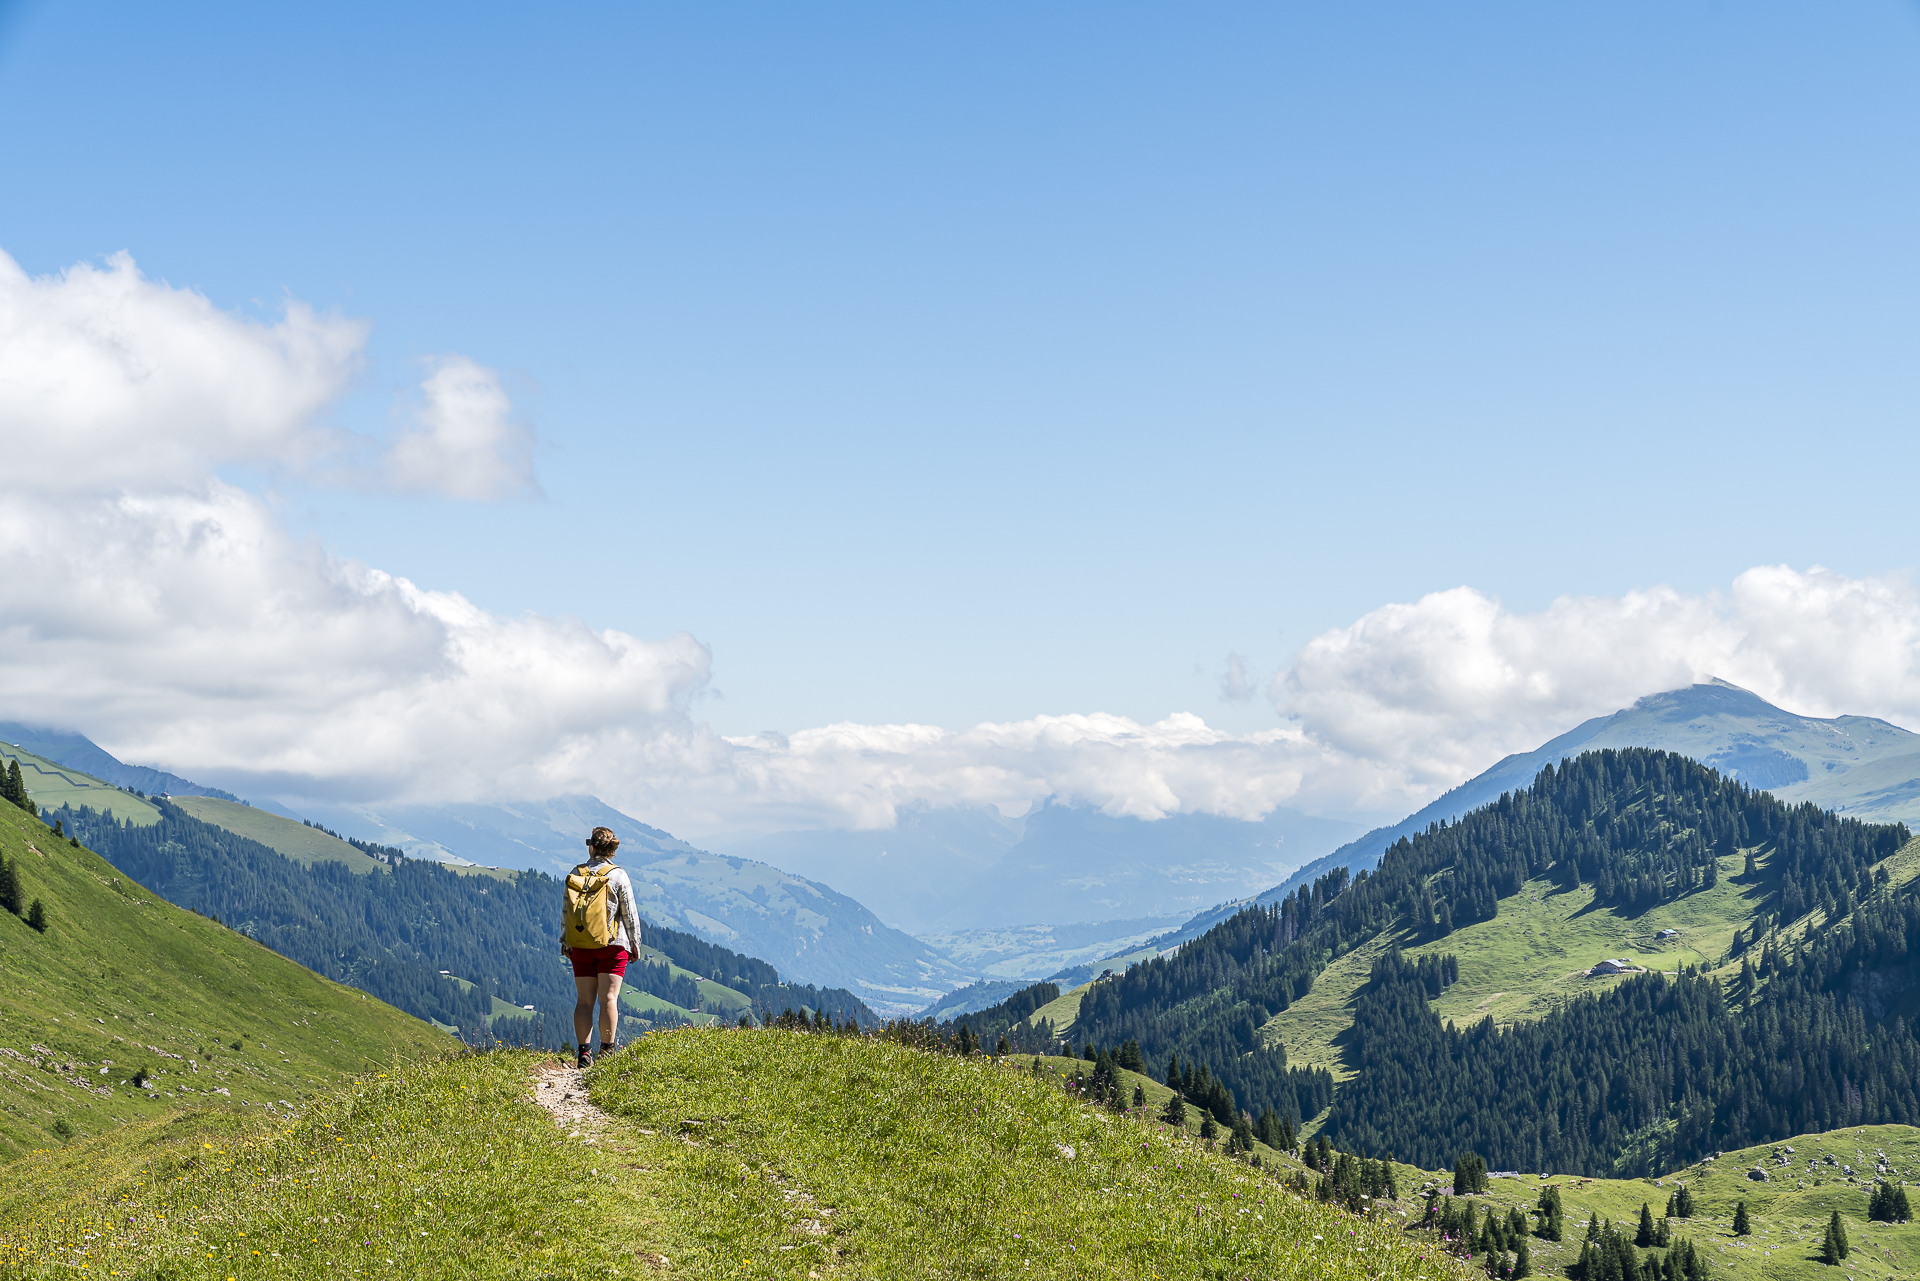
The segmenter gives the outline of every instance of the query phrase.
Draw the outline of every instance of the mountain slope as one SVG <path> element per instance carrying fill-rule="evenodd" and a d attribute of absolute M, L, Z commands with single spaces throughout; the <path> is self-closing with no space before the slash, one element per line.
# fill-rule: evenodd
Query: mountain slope
<path fill-rule="evenodd" d="M 1499 799 L 1502 793 L 1529 785 L 1543 767 L 1594 749 L 1640 747 L 1668 751 L 1694 759 L 1789 802 L 1806 802 L 1866 821 L 1920 823 L 1920 736 L 1879 719 L 1855 716 L 1822 719 L 1792 714 L 1737 686 L 1718 680 L 1644 697 L 1627 709 L 1588 721 L 1532 751 L 1507 757 L 1395 825 L 1375 829 L 1295 871 L 1289 878 L 1246 901 L 1270 905 L 1337 867 L 1353 873 L 1374 866 L 1389 845 Z M 1161 941 L 1166 946 L 1197 936 L 1232 913 L 1240 904 L 1224 903 L 1198 915 Z"/>
<path fill-rule="evenodd" d="M 502 1051 L 370 1077 L 319 1102 L 292 1126 L 238 1125 L 190 1114 L 0 1169 L 0 1231 L 16 1274 L 291 1278 L 368 1275 L 432 1279 L 571 1277 L 987 1278 L 1258 1277 L 1281 1281 L 1468 1281 L 1475 1274 L 1380 1214 L 1367 1219 L 1286 1191 L 1273 1176 L 1184 1133 L 1078 1102 L 1056 1075 L 865 1039 L 772 1031 L 682 1031 L 635 1046 L 588 1074 L 593 1109 L 577 1077 L 551 1060 Z"/>
<path fill-rule="evenodd" d="M 264 845 L 300 863 L 326 862 L 339 863 L 355 873 L 371 873 L 388 865 L 326 831 L 277 814 L 219 798 L 196 796 L 175 796 L 171 802 L 187 814 Z"/>
<path fill-rule="evenodd" d="M 426 1024 L 363 994 L 326 980 L 214 921 L 170 905 L 92 852 L 56 838 L 46 824 L 0 802 L 0 855 L 17 867 L 26 899 L 44 902 L 49 922 L 45 935 L 0 910 L 0 1121 L 0 1153 L 10 1156 L 53 1142 L 57 1124 L 89 1135 L 190 1099 L 279 1108 L 400 1053 L 411 1056 L 448 1049 L 455 1043 Z M 126 1083 L 142 1067 L 154 1073 L 154 1090 L 136 1089 Z"/>
<path fill-rule="evenodd" d="M 1692 1099 L 1679 1130 L 1659 1139 L 1670 1157 L 1696 1154 L 1703 1141 L 1750 1142 L 1795 1121 L 1778 1110 L 1804 1106 L 1831 1125 L 1836 1101 L 1826 1094 L 1735 1100 L 1750 1074 L 1784 1070 L 1810 1082 L 1832 1072 L 1879 1080 L 1897 1074 L 1913 1040 L 1905 1023 L 1875 1023 L 1895 1012 L 1920 977 L 1902 958 L 1920 954 L 1920 902 L 1899 879 L 1920 863 L 1905 827 L 1869 824 L 1776 800 L 1678 756 L 1636 749 L 1586 753 L 1462 819 L 1394 843 L 1375 873 L 1350 880 L 1340 867 L 1271 908 L 1249 907 L 1190 944 L 1082 992 L 1073 1035 L 1109 1045 L 1132 1038 L 1151 1061 L 1173 1051 L 1206 1062 L 1248 1103 L 1285 1109 L 1296 1102 L 1276 1070 L 1301 1038 L 1284 1035 L 1297 1004 L 1355 1073 L 1336 1097 L 1335 1117 L 1350 1142 L 1414 1155 L 1425 1140 L 1465 1141 L 1453 1124 L 1522 1125 L 1520 1103 L 1465 1086 L 1476 1107 L 1454 1100 L 1444 1124 L 1421 1110 L 1457 1087 L 1450 1074 L 1482 1052 L 1481 1032 L 1450 1049 L 1435 1007 L 1471 965 L 1497 954 L 1520 993 L 1495 987 L 1471 1008 L 1475 1020 L 1500 1003 L 1512 1017 L 1547 1015 L 1519 1025 L 1527 1045 L 1540 1026 L 1634 988 L 1635 980 L 1584 982 L 1577 977 L 1605 955 L 1571 955 L 1631 930 L 1644 949 L 1716 964 L 1746 951 L 1761 969 L 1737 968 L 1738 991 L 1750 998 L 1763 978 L 1798 1017 L 1853 990 L 1841 959 L 1867 947 L 1870 959 L 1847 962 L 1874 972 L 1870 1023 L 1843 1035 L 1798 1024 L 1749 1044 L 1748 1009 L 1659 1008 L 1674 1038 L 1707 1036 L 1750 1060 L 1734 1075 L 1670 1075 L 1617 1105 L 1618 1116 L 1643 1118 L 1617 1133 L 1565 1114 L 1553 1137 L 1513 1137 L 1498 1160 L 1596 1170 L 1615 1160 L 1652 1161 L 1656 1143 L 1632 1152 L 1625 1145 L 1636 1126 L 1675 1122 L 1653 1099 Z M 1387 1087 L 1393 1099 L 1342 1113 L 1339 1100 Z M 1868 1095 L 1881 1120 L 1913 1120 L 1891 1096 Z M 1640 1014 L 1622 1011 L 1622 1040 L 1635 1041 L 1650 1026 Z M 1455 954 L 1458 974 L 1413 964 L 1416 946 L 1430 963 Z M 1322 986 L 1337 979 L 1354 997 L 1329 1008 Z M 1418 1072 L 1395 1056 L 1416 1044 L 1427 1057 Z M 1673 941 L 1649 937 L 1664 919 L 1684 929 Z M 1641 1051 L 1623 1051 L 1623 1077 L 1640 1073 Z M 1586 1037 L 1589 1025 L 1573 1020 L 1553 1036 Z M 1474 925 L 1487 925 L 1477 955 L 1466 949 Z M 1506 1064 L 1487 1079 L 1523 1080 L 1521 1070 Z M 1398 993 L 1399 1006 L 1378 1007 L 1374 992 Z M 1813 928 L 1851 915 L 1851 930 Z M 1350 1044 L 1337 1035 L 1342 1017 L 1355 1027 Z"/>
<path fill-rule="evenodd" d="M 147 793 L 207 796 L 233 801 L 239 798 L 217 788 L 205 787 L 162 770 L 125 764 L 83 735 L 74 732 L 11 722 L 0 722 L 0 740 L 43 758 L 86 773 L 115 787 L 130 788 Z"/>
<path fill-rule="evenodd" d="M 119 820 L 147 826 L 158 820 L 158 811 L 150 802 L 80 770 L 13 745 L 0 745 L 0 768 L 18 762 L 30 797 L 42 808 L 71 804 L 75 806 L 86 805 L 103 812 L 112 812 Z"/>
<path fill-rule="evenodd" d="M 584 857 L 584 836 L 596 826 L 612 827 L 622 838 L 621 861 L 633 879 L 641 912 L 650 921 L 698 935 L 771 962 L 791 981 L 852 989 L 882 1013 L 908 1013 L 973 977 L 925 944 L 883 923 L 866 905 L 828 886 L 739 855 L 714 855 L 587 796 L 567 796 L 548 801 L 399 808 L 302 806 L 342 831 L 406 849 L 412 854 L 563 873 Z"/>

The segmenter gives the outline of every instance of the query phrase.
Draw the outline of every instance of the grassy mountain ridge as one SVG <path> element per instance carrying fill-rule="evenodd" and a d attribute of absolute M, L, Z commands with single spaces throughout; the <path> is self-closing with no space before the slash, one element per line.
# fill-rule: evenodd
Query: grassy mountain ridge
<path fill-rule="evenodd" d="M 445 1051 L 449 1040 L 421 1021 L 313 973 L 220 924 L 169 904 L 92 852 L 55 837 L 46 825 L 10 805 L 0 804 L 0 854 L 17 868 L 26 899 L 44 902 L 49 929 L 40 935 L 12 914 L 0 911 L 0 1154 L 10 1155 L 55 1142 L 56 1125 L 93 1135 L 191 1099 L 280 1109 L 398 1052 L 416 1055 Z M 153 1074 L 150 1091 L 127 1083 L 142 1068 Z"/>
<path fill-rule="evenodd" d="M 590 1094 L 607 1113 L 558 1126 L 533 1099 L 572 1088 L 553 1061 L 507 1051 L 424 1065 L 398 1062 L 322 1099 L 293 1122 L 184 1113 L 0 1169 L 0 1238 L 17 1276 L 109 1274 L 202 1278 L 375 1274 L 430 1278 L 684 1275 L 691 1277 L 1263 1277 L 1291 1281 L 1468 1281 L 1468 1270 L 1384 1214 L 1364 1219 L 1286 1192 L 1274 1177 L 1155 1123 L 1091 1108 L 1071 1098 L 1053 1072 L 915 1050 L 876 1039 L 765 1031 L 682 1031 L 651 1037 L 593 1069 Z"/>

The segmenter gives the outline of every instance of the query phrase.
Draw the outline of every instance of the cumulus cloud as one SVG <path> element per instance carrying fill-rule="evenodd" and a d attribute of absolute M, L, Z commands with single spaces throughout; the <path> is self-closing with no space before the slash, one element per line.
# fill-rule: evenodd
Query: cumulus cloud
<path fill-rule="evenodd" d="M 459 355 L 436 359 L 423 385 L 414 423 L 385 446 L 330 425 L 326 416 L 362 369 L 369 325 L 289 301 L 277 323 L 264 323 L 217 307 L 202 294 L 147 278 L 126 253 L 44 277 L 31 277 L 0 251 L 0 434 L 10 449 L 3 484 L 72 494 L 198 486 L 220 465 L 256 464 L 317 480 L 488 501 L 534 491 L 531 430 L 518 420 L 495 372 Z M 355 461 L 370 453 L 380 460 L 373 469 Z"/>
<path fill-rule="evenodd" d="M 513 418 L 511 403 L 495 372 L 463 356 L 442 358 L 422 385 L 422 400 L 414 428 L 400 435 L 386 452 L 384 471 L 389 484 L 404 491 L 430 491 L 468 500 L 487 501 L 511 497 L 534 490 L 532 431 Z"/>
<path fill-rule="evenodd" d="M 202 295 L 146 279 L 126 253 L 114 255 L 102 269 L 82 264 L 56 276 L 30 278 L 13 259 L 0 252 L 0 435 L 8 444 L 6 475 L 10 483 L 66 492 L 197 483 L 218 463 L 250 462 L 305 466 L 343 447 L 346 438 L 322 424 L 321 415 L 344 392 L 361 359 L 367 326 L 290 303 L 278 324 L 263 324 L 217 309 Z"/>
<path fill-rule="evenodd" d="M 1510 752 L 1528 750 L 1581 721 L 1626 706 L 1639 696 L 1720 676 L 1802 714 L 1829 716 L 1849 711 L 1920 725 L 1920 603 L 1907 579 L 1853 578 L 1818 567 L 1763 566 L 1740 574 L 1727 593 L 1699 596 L 1660 587 L 1612 598 L 1562 597 L 1538 613 L 1513 613 L 1485 594 L 1464 586 L 1380 609 L 1311 640 L 1270 685 L 1273 704 L 1311 739 L 1349 758 L 1371 763 L 1377 799 L 1426 797 L 1458 782 Z"/>
<path fill-rule="evenodd" d="M 710 655 L 687 635 L 647 642 L 572 620 L 491 615 L 454 593 L 432 591 L 290 538 L 272 510 L 251 494 L 214 482 L 201 491 L 120 497 L 85 506 L 15 494 L 0 506 L 0 555 L 11 568 L 0 580 L 0 704 L 11 717 L 88 729 L 130 759 L 176 764 L 204 774 L 351 797 L 474 797 L 509 788 L 552 791 L 584 746 L 613 734 L 685 735 L 687 701 L 708 679 Z"/>
<path fill-rule="evenodd" d="M 1859 712 L 1920 725 L 1920 603 L 1909 581 L 1776 566 L 1749 569 L 1723 593 L 1689 595 L 1658 587 L 1614 597 L 1567 597 L 1525 614 L 1467 586 L 1384 607 L 1310 640 L 1268 686 L 1281 723 L 1265 733 L 1226 734 L 1185 711 L 1148 724 L 1096 712 L 963 727 L 846 724 L 733 739 L 716 737 L 692 712 L 711 675 L 711 655 L 689 635 L 649 640 L 563 618 L 497 615 L 291 537 L 269 503 L 217 478 L 225 463 L 271 463 L 321 474 L 369 443 L 345 438 L 325 418 L 361 364 L 366 327 L 291 303 L 273 324 L 224 313 L 197 294 L 146 279 L 126 257 L 36 280 L 0 258 L 0 712 L 81 729 L 123 757 L 230 784 L 350 801 L 499 799 L 587 791 L 672 828 L 888 826 L 902 804 L 995 804 L 1011 814 L 1048 797 L 1146 819 L 1192 810 L 1255 819 L 1284 804 L 1325 813 L 1403 814 L 1498 759 L 1647 694 L 1718 674 L 1803 713 Z M 484 501 L 530 490 L 532 440 L 492 371 L 458 356 L 431 365 L 415 422 L 382 450 L 384 484 Z M 1253 690 L 1244 657 L 1229 654 L 1219 694 L 1240 702 Z"/>

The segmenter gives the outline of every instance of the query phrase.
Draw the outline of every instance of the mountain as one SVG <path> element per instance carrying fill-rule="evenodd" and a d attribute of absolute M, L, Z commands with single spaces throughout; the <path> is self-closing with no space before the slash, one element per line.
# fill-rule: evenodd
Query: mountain
<path fill-rule="evenodd" d="M 1527 786 L 1543 767 L 1594 749 L 1642 747 L 1682 754 L 1789 802 L 1806 802 L 1863 820 L 1920 824 L 1920 735 L 1882 720 L 1854 715 L 1823 719 L 1792 714 L 1737 686 L 1720 679 L 1643 697 L 1630 708 L 1589 720 L 1530 752 L 1510 755 L 1393 826 L 1377 828 L 1300 868 L 1284 881 L 1254 896 L 1252 901 L 1270 905 L 1338 866 L 1356 872 L 1373 866 L 1390 844 L 1498 799 L 1503 792 Z M 1235 911 L 1237 903 L 1221 903 L 1160 940 L 1165 947 L 1197 936 Z"/>
<path fill-rule="evenodd" d="M 882 1013 L 910 1013 L 974 976 L 923 943 L 888 925 L 861 903 L 827 885 L 739 855 L 716 855 L 631 817 L 590 796 L 565 796 L 542 802 L 396 807 L 300 806 L 335 829 L 406 850 L 410 855 L 562 874 L 583 860 L 585 835 L 596 826 L 608 826 L 621 836 L 621 863 L 629 870 L 644 918 L 770 961 L 791 981 L 851 989 Z"/>
<path fill-rule="evenodd" d="M 215 797 L 230 801 L 240 799 L 217 788 L 205 787 L 159 769 L 124 764 L 86 737 L 75 732 L 10 722 L 0 722 L 0 739 L 31 754 L 81 771 L 115 786 L 134 789 L 142 792 Z"/>
<path fill-rule="evenodd" d="M 41 934 L 9 911 L 0 915 L 0 1153 L 12 1158 L 70 1133 L 93 1134 L 194 1101 L 284 1111 L 352 1074 L 383 1065 L 399 1052 L 414 1057 L 456 1044 L 429 1024 L 323 977 L 207 917 L 173 906 L 90 850 L 56 837 L 46 824 L 0 801 L 0 854 L 20 878 L 23 902 L 43 902 L 48 928 Z M 150 1089 L 130 1083 L 144 1068 Z"/>
<path fill-rule="evenodd" d="M 991 807 L 903 807 L 893 828 L 882 831 L 803 831 L 710 838 L 715 849 L 766 861 L 830 883 L 861 886 L 862 900 L 885 920 L 920 937 L 1039 923 L 1059 926 L 1186 916 L 1222 900 L 1255 893 L 1359 833 L 1357 825 L 1282 808 L 1257 823 L 1197 813 L 1171 815 L 1156 821 L 1111 816 L 1093 808 L 1044 802 L 1019 818 L 1007 819 Z"/>
<path fill-rule="evenodd" d="M 330 834 L 337 831 L 369 847 L 389 847 L 459 868 L 532 869 L 561 874 L 582 860 L 585 834 L 601 824 L 621 833 L 623 862 L 633 879 L 643 917 L 769 961 L 793 982 L 854 990 L 882 1013 L 909 1013 L 975 976 L 899 930 L 892 929 L 856 900 L 824 885 L 747 858 L 714 856 L 588 796 L 566 796 L 540 802 L 379 807 L 300 803 L 300 809 L 323 825 L 316 830 L 167 773 L 167 789 L 180 795 L 179 807 L 206 821 L 300 860 L 323 857 L 365 872 L 375 863 L 365 852 Z M 0 749 L 22 761 L 29 792 L 42 806 L 88 806 L 146 826 L 160 818 L 154 804 L 111 785 L 107 775 L 146 778 L 77 733 L 34 729 L 28 736 L 40 747 L 66 755 L 45 757 L 22 748 Z"/>
<path fill-rule="evenodd" d="M 1920 1065 L 1913 1018 L 1920 1009 L 1920 848 L 1904 825 L 1873 824 L 1779 799 L 1671 752 L 1600 749 L 1542 769 L 1533 782 L 1463 816 L 1395 841 L 1376 868 L 1354 877 L 1339 866 L 1270 906 L 1249 904 L 1193 941 L 1077 993 L 1072 1037 L 1107 1045 L 1133 1040 L 1149 1062 L 1175 1055 L 1205 1065 L 1248 1106 L 1308 1118 L 1323 1102 L 1314 1073 L 1342 1077 L 1324 1131 L 1343 1146 L 1402 1152 L 1425 1164 L 1469 1148 L 1508 1168 L 1633 1172 L 1678 1166 L 1706 1152 L 1844 1124 L 1920 1121 L 1920 1106 L 1906 1084 Z M 1584 1085 L 1566 1064 L 1590 1064 L 1607 1078 Z"/>

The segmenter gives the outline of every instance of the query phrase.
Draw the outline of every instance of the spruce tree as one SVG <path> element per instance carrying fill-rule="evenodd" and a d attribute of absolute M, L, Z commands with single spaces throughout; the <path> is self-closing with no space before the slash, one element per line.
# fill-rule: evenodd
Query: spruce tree
<path fill-rule="evenodd" d="M 1738 1236 L 1750 1235 L 1751 1229 L 1746 1204 L 1743 1200 L 1737 1204 L 1733 1220 L 1732 1229 L 1733 1233 Z"/>
<path fill-rule="evenodd" d="M 1835 1209 L 1832 1213 L 1829 1223 L 1829 1233 L 1837 1244 L 1838 1248 L 1838 1257 L 1843 1260 L 1850 1252 L 1850 1248 L 1845 1227 L 1839 1211 Z"/>
<path fill-rule="evenodd" d="M 1169 1088 L 1179 1092 L 1181 1088 L 1182 1081 L 1177 1053 L 1170 1056 L 1167 1067 L 1164 1082 Z"/>
<path fill-rule="evenodd" d="M 1898 1222 L 1909 1222 L 1912 1217 L 1911 1207 L 1904 1186 L 1894 1188 L 1893 1199 L 1894 1220 Z"/>
<path fill-rule="evenodd" d="M 26 918 L 28 925 L 37 932 L 44 934 L 48 928 L 47 914 L 43 902 L 37 898 L 31 902 Z"/>
<path fill-rule="evenodd" d="M 21 915 L 24 907 L 22 889 L 19 876 L 18 861 L 0 859 L 0 906 L 15 916 Z"/>
<path fill-rule="evenodd" d="M 1751 880 L 1757 876 L 1757 864 L 1754 851 L 1750 849 L 1746 851 L 1743 874 L 1745 879 Z"/>
<path fill-rule="evenodd" d="M 1132 1100 L 1132 1106 L 1136 1109 L 1143 1109 L 1146 1102 L 1146 1097 L 1143 1086 L 1137 1083 L 1136 1084 L 1133 1091 Z"/>
<path fill-rule="evenodd" d="M 1642 1248 L 1652 1247 L 1656 1243 L 1657 1231 L 1648 1203 L 1643 1201 L 1639 1223 L 1635 1238 L 1635 1245 Z"/>
<path fill-rule="evenodd" d="M 1829 1221 L 1824 1234 L 1820 1254 L 1821 1261 L 1828 1265 L 1838 1265 L 1845 1256 L 1840 1244 L 1834 1221 Z"/>
<path fill-rule="evenodd" d="M 1186 1105 L 1181 1095 L 1177 1092 L 1169 1097 L 1162 1114 L 1162 1118 L 1166 1123 L 1175 1127 L 1184 1127 L 1186 1116 Z"/>
<path fill-rule="evenodd" d="M 1682 1184 L 1676 1196 L 1676 1217 L 1685 1219 L 1693 1217 L 1693 1198 L 1688 1185 Z"/>
<path fill-rule="evenodd" d="M 1511 1276 L 1516 1279 L 1532 1276 L 1532 1271 L 1529 1247 L 1525 1237 L 1521 1236 L 1515 1243 L 1513 1264 Z"/>
<path fill-rule="evenodd" d="M 1218 1133 L 1218 1128 L 1211 1113 L 1203 1113 L 1199 1132 L 1202 1139 L 1208 1141 L 1215 1139 Z"/>

